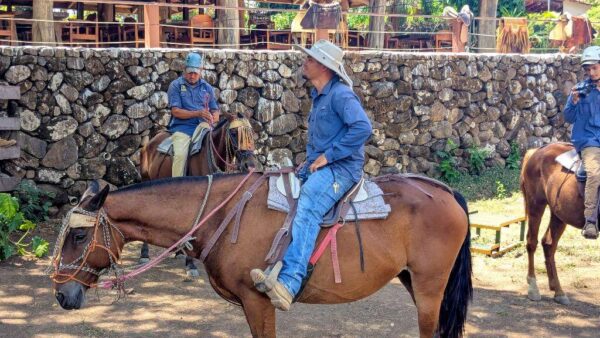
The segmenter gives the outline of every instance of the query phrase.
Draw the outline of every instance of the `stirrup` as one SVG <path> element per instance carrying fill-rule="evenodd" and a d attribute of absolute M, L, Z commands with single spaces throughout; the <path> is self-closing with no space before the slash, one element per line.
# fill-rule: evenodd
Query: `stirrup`
<path fill-rule="evenodd" d="M 282 262 L 278 261 L 271 269 L 266 269 L 265 271 L 258 269 L 253 269 L 250 273 L 256 289 L 260 292 L 265 293 L 271 290 L 275 282 L 277 282 L 277 278 L 282 268 Z"/>

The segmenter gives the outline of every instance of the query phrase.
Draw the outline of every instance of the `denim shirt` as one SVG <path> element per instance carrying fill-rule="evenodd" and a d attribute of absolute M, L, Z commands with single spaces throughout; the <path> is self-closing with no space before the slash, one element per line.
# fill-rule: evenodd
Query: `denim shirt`
<path fill-rule="evenodd" d="M 183 109 L 191 111 L 204 109 L 215 110 L 219 109 L 215 96 L 213 88 L 205 81 L 201 79 L 194 85 L 189 84 L 183 77 L 179 77 L 170 84 L 168 91 L 169 107 Z M 169 125 L 169 133 L 182 132 L 192 137 L 193 132 L 200 122 L 205 120 L 200 118 L 180 119 L 172 115 Z"/>
<path fill-rule="evenodd" d="M 316 89 L 312 90 L 313 105 L 309 117 L 307 152 L 306 164 L 299 176 L 305 176 L 311 164 L 323 153 L 326 157 L 328 164 L 333 170 L 335 174 L 340 174 L 350 178 L 357 183 L 362 175 L 365 158 L 364 151 L 364 145 L 372 133 L 372 126 L 356 95 L 347 85 L 343 84 L 338 76 L 334 76 L 319 95 Z"/>
<path fill-rule="evenodd" d="M 600 92 L 596 87 L 584 98 L 580 98 L 577 104 L 573 103 L 572 95 L 569 96 L 567 103 L 564 109 L 564 116 L 566 121 L 573 124 L 571 140 L 578 152 L 587 147 L 600 147 Z"/>

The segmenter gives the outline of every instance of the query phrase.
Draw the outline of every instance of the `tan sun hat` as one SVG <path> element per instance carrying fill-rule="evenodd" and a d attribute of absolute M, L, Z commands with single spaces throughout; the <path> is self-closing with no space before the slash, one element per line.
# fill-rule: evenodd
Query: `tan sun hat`
<path fill-rule="evenodd" d="M 338 75 L 352 88 L 353 83 L 344 68 L 343 59 L 343 51 L 336 45 L 326 40 L 319 40 L 309 49 L 303 47 L 298 45 L 294 46 L 295 47 L 313 58 L 318 62 L 330 69 Z"/>

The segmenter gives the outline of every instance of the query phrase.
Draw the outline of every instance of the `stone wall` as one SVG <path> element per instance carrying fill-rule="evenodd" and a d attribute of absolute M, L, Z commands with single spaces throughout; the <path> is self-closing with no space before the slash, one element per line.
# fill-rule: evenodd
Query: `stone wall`
<path fill-rule="evenodd" d="M 466 149 L 474 145 L 492 150 L 487 165 L 502 165 L 510 150 L 510 142 L 517 141 L 522 149 L 567 138 L 567 128 L 560 113 L 566 99 L 565 94 L 582 76 L 577 58 L 556 55 L 530 56 L 411 54 L 366 52 L 348 54 L 346 60 L 349 72 L 355 83 L 354 90 L 361 99 L 374 127 L 374 133 L 366 148 L 368 159 L 364 170 L 371 175 L 405 171 L 435 174 L 436 151 L 444 148 L 449 138 L 459 144 L 460 166 L 466 166 Z M 154 132 L 168 122 L 167 87 L 184 69 L 183 59 L 187 51 L 175 50 L 138 51 L 125 49 L 96 50 L 53 48 L 5 48 L 0 51 L 0 80 L 21 87 L 22 100 L 10 103 L 4 110 L 21 117 L 22 129 L 19 136 L 23 152 L 20 160 L 0 162 L 0 168 L 4 173 L 33 180 L 45 188 L 59 193 L 59 203 L 67 202 L 67 196 L 79 197 L 89 180 L 102 179 L 119 186 L 129 184 L 138 179 L 139 150 Z M 307 119 L 311 104 L 309 84 L 300 76 L 301 54 L 293 52 L 206 51 L 205 79 L 214 86 L 223 111 L 242 113 L 250 117 L 258 137 L 257 154 L 262 164 L 271 165 L 287 157 L 298 163 L 304 159 Z"/>

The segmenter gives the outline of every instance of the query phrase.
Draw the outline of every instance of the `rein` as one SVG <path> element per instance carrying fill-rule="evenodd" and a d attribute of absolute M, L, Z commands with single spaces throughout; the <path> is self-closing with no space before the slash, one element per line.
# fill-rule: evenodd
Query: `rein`
<path fill-rule="evenodd" d="M 122 276 L 117 276 L 114 278 L 97 283 L 97 287 L 110 288 L 136 276 L 146 271 L 155 266 L 167 257 L 169 253 L 178 247 L 183 243 L 188 241 L 194 233 L 223 207 L 236 195 L 241 188 L 252 175 L 254 173 L 254 169 L 250 169 L 248 173 L 229 196 L 227 197 L 214 209 L 199 222 L 192 227 L 192 229 L 170 247 L 165 250 L 159 255 L 144 265 Z"/>

